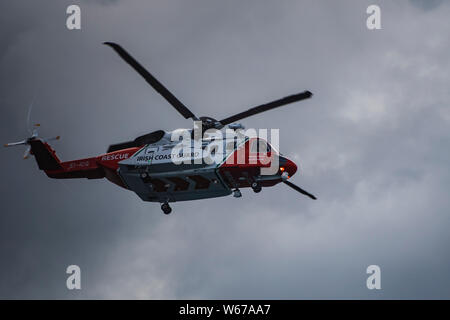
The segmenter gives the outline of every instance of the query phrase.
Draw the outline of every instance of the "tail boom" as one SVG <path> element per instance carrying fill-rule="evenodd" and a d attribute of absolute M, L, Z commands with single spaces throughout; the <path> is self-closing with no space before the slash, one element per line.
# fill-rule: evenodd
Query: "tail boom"
<path fill-rule="evenodd" d="M 118 162 L 131 156 L 141 147 L 136 147 L 120 150 L 94 157 L 68 161 L 64 162 L 60 161 L 55 152 L 49 144 L 39 139 L 37 139 L 30 142 L 31 148 L 31 153 L 35 156 L 39 169 L 43 170 L 48 177 L 56 179 L 71 179 L 78 178 L 97 179 L 106 178 L 112 182 L 122 187 L 127 188 L 117 173 L 118 166 Z"/>

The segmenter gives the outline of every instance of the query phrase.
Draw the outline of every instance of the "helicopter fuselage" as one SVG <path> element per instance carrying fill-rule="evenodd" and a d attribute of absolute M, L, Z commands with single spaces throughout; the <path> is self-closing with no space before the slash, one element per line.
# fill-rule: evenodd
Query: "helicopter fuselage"
<path fill-rule="evenodd" d="M 290 177 L 298 170 L 295 163 L 280 155 L 274 150 L 270 149 L 270 145 L 259 138 L 247 138 L 239 145 L 223 141 L 202 140 L 200 148 L 175 152 L 178 143 L 172 142 L 166 142 L 119 150 L 96 157 L 64 162 L 60 162 L 61 168 L 54 170 L 44 170 L 50 178 L 80 178 L 84 177 L 89 179 L 106 178 L 117 185 L 135 192 L 142 200 L 161 203 L 210 198 L 230 195 L 234 189 L 252 187 L 265 187 L 272 186 L 282 181 L 282 175 L 285 171 Z M 275 158 L 278 166 L 272 175 L 262 175 L 260 169 L 270 167 Z M 217 148 L 212 151 L 207 149 L 212 145 L 222 144 L 222 148 Z M 257 146 L 263 143 L 265 147 L 260 153 Z M 44 143 L 44 147 L 52 148 Z"/>

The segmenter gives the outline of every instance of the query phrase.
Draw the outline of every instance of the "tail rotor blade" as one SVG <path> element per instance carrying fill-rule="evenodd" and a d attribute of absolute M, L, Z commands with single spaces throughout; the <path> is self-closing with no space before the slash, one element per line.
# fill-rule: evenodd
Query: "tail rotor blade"
<path fill-rule="evenodd" d="M 285 184 L 302 194 L 307 196 L 314 200 L 318 199 L 313 195 L 296 185 L 292 183 L 289 181 L 283 181 Z"/>
<path fill-rule="evenodd" d="M 4 144 L 4 147 L 9 147 L 14 146 L 27 144 L 27 141 L 25 140 L 17 142 L 16 142 Z"/>
<path fill-rule="evenodd" d="M 23 158 L 26 159 L 29 157 L 31 149 L 31 145 L 28 145 L 24 153 L 24 154 Z"/>
<path fill-rule="evenodd" d="M 30 124 L 31 122 L 31 114 L 34 103 L 34 98 L 30 105 L 28 110 L 26 126 L 27 126 L 27 130 L 28 130 L 31 135 L 32 133 L 32 128 Z"/>
<path fill-rule="evenodd" d="M 60 136 L 54 136 L 56 137 L 52 137 L 43 139 L 45 142 L 57 140 L 61 139 L 60 138 Z"/>

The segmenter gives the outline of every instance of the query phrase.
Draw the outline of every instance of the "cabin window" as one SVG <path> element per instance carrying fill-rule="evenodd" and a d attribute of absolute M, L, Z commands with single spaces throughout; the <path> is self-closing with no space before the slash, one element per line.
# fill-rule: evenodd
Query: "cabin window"
<path fill-rule="evenodd" d="M 195 175 L 193 176 L 189 176 L 189 178 L 195 182 L 195 189 L 208 189 L 210 184 L 210 181 L 207 179 L 199 175 Z"/>
<path fill-rule="evenodd" d="M 169 177 L 171 178 L 167 178 L 167 179 L 175 184 L 174 191 L 184 191 L 188 189 L 189 187 L 189 182 L 181 178 L 177 177 Z"/>
<path fill-rule="evenodd" d="M 168 188 L 168 187 L 165 182 L 161 180 L 156 178 L 152 178 L 148 176 L 145 178 L 143 178 L 144 183 L 150 183 L 154 191 L 155 190 L 157 192 L 166 192 Z"/>

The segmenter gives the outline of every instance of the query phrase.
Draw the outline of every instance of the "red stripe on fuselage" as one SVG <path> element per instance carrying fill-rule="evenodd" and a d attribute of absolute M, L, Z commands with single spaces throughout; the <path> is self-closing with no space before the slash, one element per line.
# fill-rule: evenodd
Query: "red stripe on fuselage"
<path fill-rule="evenodd" d="M 60 179 L 81 178 L 96 179 L 105 177 L 112 182 L 122 187 L 125 187 L 116 171 L 119 167 L 118 163 L 123 160 L 128 159 L 142 147 L 135 147 L 131 148 L 120 150 L 94 157 L 68 161 L 60 163 L 62 168 L 58 170 L 44 170 L 49 177 Z"/>

